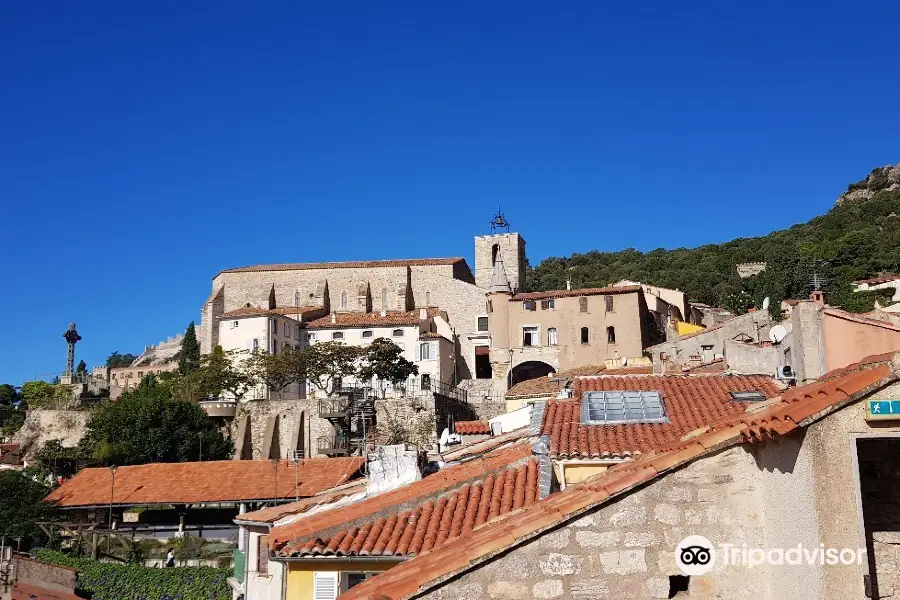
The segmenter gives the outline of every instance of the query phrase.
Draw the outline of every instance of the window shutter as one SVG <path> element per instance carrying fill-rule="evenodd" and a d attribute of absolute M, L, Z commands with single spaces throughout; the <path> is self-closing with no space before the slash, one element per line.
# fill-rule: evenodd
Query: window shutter
<path fill-rule="evenodd" d="M 338 592 L 338 572 L 315 572 L 314 577 L 314 589 L 313 600 L 336 600 Z"/>

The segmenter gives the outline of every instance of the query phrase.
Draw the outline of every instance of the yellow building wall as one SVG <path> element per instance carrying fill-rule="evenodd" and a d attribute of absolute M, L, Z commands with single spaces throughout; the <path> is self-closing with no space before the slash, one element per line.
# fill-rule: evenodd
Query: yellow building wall
<path fill-rule="evenodd" d="M 317 565 L 304 562 L 297 562 L 287 563 L 288 569 L 286 592 L 286 600 L 313 600 L 314 582 L 314 573 L 318 571 L 325 572 L 338 572 L 339 576 L 342 571 L 359 572 L 379 572 L 384 571 L 400 563 L 388 563 L 376 561 L 348 561 L 344 564 L 336 562 L 325 565 Z"/>
<path fill-rule="evenodd" d="M 705 327 L 698 325 L 696 325 L 682 321 L 676 322 L 676 331 L 679 336 L 691 334 L 705 329 Z"/>
<path fill-rule="evenodd" d="M 567 485 L 579 483 L 593 476 L 604 472 L 608 469 L 608 465 L 570 465 L 564 465 L 565 481 Z"/>

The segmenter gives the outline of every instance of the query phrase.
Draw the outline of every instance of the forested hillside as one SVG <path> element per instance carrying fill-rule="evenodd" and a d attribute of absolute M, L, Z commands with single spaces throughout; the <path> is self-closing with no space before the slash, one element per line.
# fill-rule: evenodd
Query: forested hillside
<path fill-rule="evenodd" d="M 864 180 L 852 184 L 828 213 L 801 224 L 760 237 L 734 239 L 727 243 L 669 250 L 659 249 L 644 253 L 631 249 L 615 252 L 590 252 L 562 258 L 549 257 L 528 272 L 529 288 L 533 290 L 561 289 L 569 277 L 575 287 L 599 287 L 625 279 L 684 290 L 692 301 L 722 306 L 743 312 L 750 306 L 759 306 L 764 296 L 770 296 L 775 309 L 783 298 L 808 297 L 814 272 L 828 279 L 825 291 L 828 303 L 857 312 L 871 310 L 875 294 L 851 294 L 850 281 L 885 272 L 900 272 L 900 166 L 876 168 Z M 742 281 L 737 275 L 736 263 L 764 261 L 768 264 L 765 273 Z"/>

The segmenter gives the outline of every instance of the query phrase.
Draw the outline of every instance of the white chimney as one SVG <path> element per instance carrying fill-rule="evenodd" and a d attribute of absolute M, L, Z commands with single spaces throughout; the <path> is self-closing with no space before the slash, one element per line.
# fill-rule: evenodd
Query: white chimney
<path fill-rule="evenodd" d="M 420 320 L 426 320 L 428 317 L 428 310 L 425 308 L 421 308 L 419 312 L 419 316 Z"/>
<path fill-rule="evenodd" d="M 333 311 L 331 315 L 331 323 L 336 323 L 336 312 Z"/>
<path fill-rule="evenodd" d="M 571 279 L 567 279 L 566 282 L 566 290 L 571 290 L 572 288 Z"/>
<path fill-rule="evenodd" d="M 380 311 L 380 316 L 382 317 L 386 317 L 387 311 L 386 309 L 382 308 Z"/>

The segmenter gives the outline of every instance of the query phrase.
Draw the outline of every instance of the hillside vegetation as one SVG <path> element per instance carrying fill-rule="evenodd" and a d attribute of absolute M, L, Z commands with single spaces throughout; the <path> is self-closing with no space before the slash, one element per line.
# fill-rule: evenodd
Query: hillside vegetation
<path fill-rule="evenodd" d="M 871 310 L 876 294 L 851 294 L 850 281 L 900 270 L 900 167 L 880 167 L 864 179 L 851 185 L 830 211 L 807 222 L 760 237 L 740 238 L 725 243 L 669 250 L 659 249 L 644 253 L 631 248 L 617 252 L 590 252 L 561 258 L 549 257 L 528 272 L 529 286 L 532 290 L 562 289 L 569 277 L 575 287 L 599 287 L 626 279 L 683 290 L 692 301 L 721 306 L 742 312 L 751 306 L 759 306 L 766 295 L 771 297 L 773 309 L 777 309 L 781 299 L 807 297 L 811 289 L 812 274 L 816 273 L 828 280 L 824 288 L 827 303 L 856 312 Z M 766 272 L 742 281 L 736 271 L 737 263 L 766 261 Z"/>

